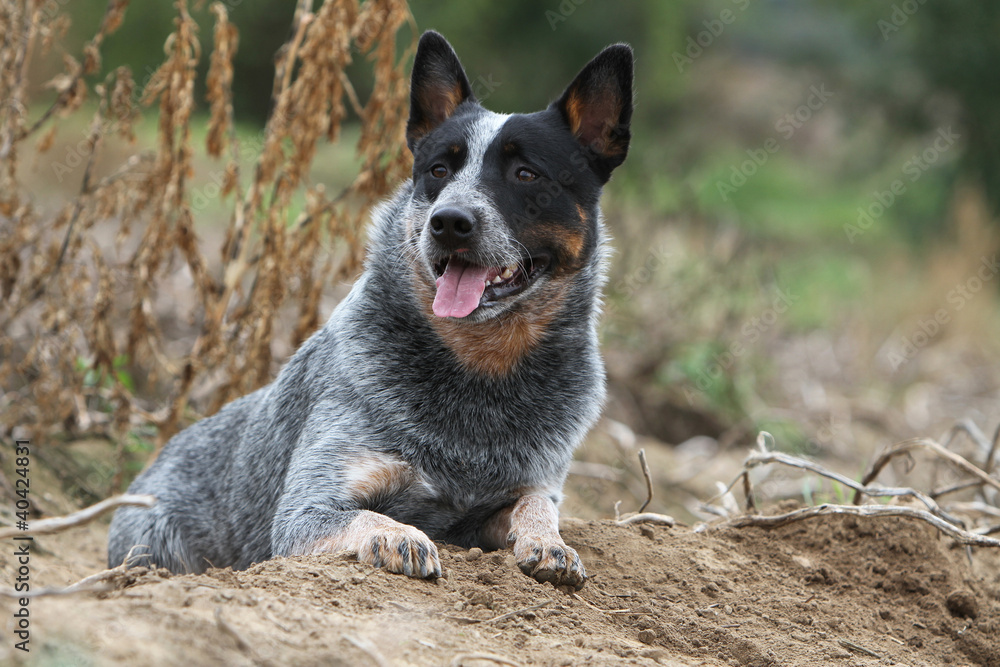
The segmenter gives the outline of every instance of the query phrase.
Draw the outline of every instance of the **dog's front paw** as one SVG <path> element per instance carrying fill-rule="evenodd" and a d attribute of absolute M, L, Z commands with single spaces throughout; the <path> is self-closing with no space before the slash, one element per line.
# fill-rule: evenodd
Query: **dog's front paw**
<path fill-rule="evenodd" d="M 380 527 L 367 536 L 357 554 L 359 560 L 395 573 L 399 573 L 418 578 L 436 578 L 442 575 L 440 560 L 436 545 L 420 530 L 411 526 L 400 524 L 396 526 Z"/>
<path fill-rule="evenodd" d="M 358 510 L 348 524 L 329 537 L 319 541 L 301 553 L 309 554 L 324 553 L 346 553 L 354 556 L 360 561 L 392 572 L 420 578 L 434 578 L 443 576 L 437 547 L 425 533 L 415 527 L 401 523 L 387 516 L 367 510 Z"/>
<path fill-rule="evenodd" d="M 560 540 L 533 536 L 518 537 L 514 544 L 514 555 L 521 571 L 541 582 L 550 582 L 557 586 L 569 585 L 578 590 L 582 588 L 587 576 L 582 562 L 576 551 Z"/>

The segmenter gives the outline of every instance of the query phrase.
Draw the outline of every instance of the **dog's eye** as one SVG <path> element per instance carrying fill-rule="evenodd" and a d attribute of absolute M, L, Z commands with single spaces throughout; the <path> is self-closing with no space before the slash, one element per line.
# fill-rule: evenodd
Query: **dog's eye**
<path fill-rule="evenodd" d="M 439 179 L 444 178 L 448 175 L 448 171 L 447 167 L 441 164 L 435 164 L 430 170 L 430 174 L 435 178 Z"/>
<path fill-rule="evenodd" d="M 517 179 L 522 182 L 530 182 L 535 180 L 538 178 L 538 174 L 526 168 L 521 168 L 517 170 L 516 175 Z"/>

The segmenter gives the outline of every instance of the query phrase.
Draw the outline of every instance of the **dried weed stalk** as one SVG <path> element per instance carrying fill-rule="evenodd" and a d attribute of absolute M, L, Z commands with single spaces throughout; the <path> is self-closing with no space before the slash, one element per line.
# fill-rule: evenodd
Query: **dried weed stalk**
<path fill-rule="evenodd" d="M 363 249 L 359 226 L 368 208 L 410 169 L 404 139 L 407 98 L 406 63 L 415 47 L 416 33 L 405 0 L 326 0 L 316 9 L 312 0 L 297 1 L 291 38 L 277 54 L 272 108 L 251 173 L 241 173 L 232 99 L 233 59 L 240 44 L 224 3 L 211 4 L 214 26 L 207 81 L 207 155 L 227 161 L 221 192 L 233 204 L 223 244 L 214 251 L 196 235 L 190 183 L 194 171 L 192 133 L 197 67 L 203 56 L 198 27 L 184 0 L 175 1 L 174 29 L 165 43 L 165 59 L 140 93 L 128 68 L 119 68 L 101 77 L 101 45 L 124 22 L 127 0 L 110 0 L 98 32 L 78 57 L 64 55 L 65 71 L 48 83 L 57 95 L 47 108 L 30 103 L 27 71 L 32 57 L 44 52 L 67 27 L 67 19 L 36 0 L 0 0 L 0 389 L 0 435 L 22 426 L 32 433 L 100 434 L 121 441 L 132 428 L 152 422 L 162 443 L 196 412 L 210 412 L 269 381 L 275 369 L 271 344 L 282 338 L 293 348 L 320 325 L 320 298 L 329 283 L 349 278 L 359 267 Z M 18 151 L 45 129 L 34 150 L 43 152 L 52 146 L 59 120 L 80 111 L 89 95 L 97 104 L 88 133 L 67 172 L 80 168 L 83 174 L 77 195 L 53 212 L 38 203 L 45 198 L 23 183 Z M 350 186 L 332 198 L 309 175 L 319 142 L 337 140 L 349 107 L 361 116 L 361 137 L 357 148 L 364 168 Z M 158 116 L 155 149 L 136 153 L 102 176 L 96 166 L 106 141 L 129 142 L 141 106 Z M 373 92 L 362 104 L 344 71 L 358 53 L 372 63 Z M 397 49 L 397 33 L 408 25 L 413 37 L 401 54 Z"/>

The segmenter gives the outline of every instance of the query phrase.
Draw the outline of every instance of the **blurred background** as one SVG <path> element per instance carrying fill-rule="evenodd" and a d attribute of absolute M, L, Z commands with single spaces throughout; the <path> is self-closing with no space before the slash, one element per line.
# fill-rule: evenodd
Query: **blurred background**
<path fill-rule="evenodd" d="M 581 450 L 570 478 L 567 510 L 575 515 L 608 517 L 618 499 L 630 511 L 646 496 L 634 451 L 645 446 L 657 486 L 653 507 L 693 521 L 718 481 L 729 482 L 761 428 L 773 433 L 778 449 L 819 459 L 856 478 L 879 448 L 908 436 L 938 437 L 959 418 L 969 418 L 990 434 L 1000 419 L 1000 347 L 998 339 L 998 213 L 1000 209 L 1000 39 L 1000 3 L 953 0 L 758 0 L 618 3 L 582 0 L 439 3 L 410 1 L 416 33 L 433 27 L 451 40 L 483 105 L 500 112 L 533 111 L 549 103 L 591 57 L 610 42 L 629 42 L 636 53 L 634 138 L 628 159 L 605 189 L 604 212 L 615 250 L 602 334 L 611 391 L 605 419 Z M 294 2 L 233 0 L 224 3 L 240 35 L 232 82 L 236 132 L 247 140 L 260 134 L 269 111 L 276 50 L 288 39 Z M 102 72 L 127 64 L 139 86 L 158 68 L 175 13 L 170 2 L 136 4 L 103 46 Z M 103 2 L 66 3 L 72 24 L 54 56 L 32 67 L 33 96 L 42 109 L 54 96 L 41 85 L 60 70 L 59 48 L 75 54 L 96 31 L 104 13 Z M 86 117 L 59 131 L 52 149 L 36 158 L 23 177 L 54 203 L 77 192 L 80 178 L 53 179 L 53 167 L 86 133 Z M 340 142 L 321 149 L 308 178 L 335 193 L 356 177 L 357 116 L 348 108 Z M 769 497 L 821 500 L 838 492 L 821 482 L 785 473 L 767 478 Z M 208 197 L 193 209 L 199 237 L 220 237 L 230 205 Z M 200 153 L 194 156 L 191 186 L 195 197 L 217 179 L 221 165 Z M 347 70 L 361 100 L 372 92 L 370 67 L 360 54 Z M 123 486 L 152 452 L 149 432 L 136 431 L 135 465 L 114 483 Z M 138 147 L 155 142 L 155 107 L 135 126 Z M 197 82 L 194 133 L 208 123 L 201 75 Z M 79 450 L 75 465 L 98 468 L 102 444 Z M 212 28 L 208 8 L 193 8 L 207 50 Z M 345 287 L 332 285 L 324 316 Z M 411 27 L 399 32 L 400 48 L 412 43 Z M 275 347 L 275 369 L 292 349 Z"/>

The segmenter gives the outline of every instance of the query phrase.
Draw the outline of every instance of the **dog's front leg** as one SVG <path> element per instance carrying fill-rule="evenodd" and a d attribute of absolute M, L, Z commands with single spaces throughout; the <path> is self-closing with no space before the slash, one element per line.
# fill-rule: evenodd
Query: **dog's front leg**
<path fill-rule="evenodd" d="M 392 572 L 420 578 L 439 578 L 442 573 L 437 547 L 424 532 L 412 526 L 401 523 L 385 515 L 367 510 L 322 512 L 323 516 L 299 516 L 292 520 L 291 525 L 299 524 L 299 531 L 276 528 L 275 555 L 303 555 L 344 552 L 355 553 L 358 560 Z M 303 539 L 303 535 L 316 534 L 322 525 L 321 536 Z"/>
<path fill-rule="evenodd" d="M 497 512 L 483 527 L 482 536 L 485 545 L 494 547 L 511 546 L 520 569 L 526 574 L 542 582 L 550 582 L 558 586 L 569 585 L 578 590 L 583 587 L 586 577 L 585 569 L 578 553 L 564 542 L 558 531 L 558 511 L 554 503 L 547 495 L 529 494 L 521 497 L 511 506 Z"/>

